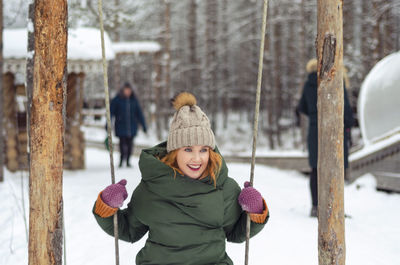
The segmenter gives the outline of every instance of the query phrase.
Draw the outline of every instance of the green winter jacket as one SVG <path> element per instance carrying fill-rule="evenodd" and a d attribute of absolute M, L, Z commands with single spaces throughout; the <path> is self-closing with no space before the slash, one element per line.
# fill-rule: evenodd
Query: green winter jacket
<path fill-rule="evenodd" d="M 151 264 L 155 265 L 170 264 L 179 265 L 234 264 L 225 251 L 225 240 L 239 243 L 245 241 L 246 215 L 242 210 L 237 200 L 241 190 L 239 186 L 232 178 L 228 177 L 228 170 L 224 161 L 217 179 L 216 187 L 211 183 L 209 178 L 194 180 L 179 174 L 174 178 L 174 171 L 157 158 L 166 155 L 166 141 L 152 148 L 143 150 L 140 157 L 139 164 L 142 175 L 142 180 L 133 193 L 127 208 L 118 211 L 119 239 L 133 243 L 138 241 L 149 231 L 148 238 L 144 248 L 137 254 L 136 264 L 144 265 Z M 113 236 L 113 224 L 112 217 L 104 218 L 94 214 L 97 221 L 103 230 Z M 264 224 L 251 223 L 251 236 L 256 235 L 264 226 L 268 219 L 268 216 Z"/>

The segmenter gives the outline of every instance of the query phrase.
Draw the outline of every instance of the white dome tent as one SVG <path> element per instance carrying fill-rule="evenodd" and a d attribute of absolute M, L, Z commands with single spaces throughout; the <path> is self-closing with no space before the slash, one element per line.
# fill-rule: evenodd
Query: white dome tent
<path fill-rule="evenodd" d="M 400 101 L 400 52 L 396 52 L 384 58 L 374 66 L 363 82 L 360 92 L 358 104 L 359 120 L 363 140 L 365 145 L 370 145 L 392 134 L 400 131 L 400 109 L 399 105 Z"/>

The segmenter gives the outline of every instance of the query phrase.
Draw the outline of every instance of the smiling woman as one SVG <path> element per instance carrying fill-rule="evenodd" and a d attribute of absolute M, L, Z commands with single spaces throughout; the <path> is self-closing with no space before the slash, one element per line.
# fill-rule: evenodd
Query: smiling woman
<path fill-rule="evenodd" d="M 215 144 L 215 138 L 206 115 L 196 104 L 196 98 L 190 93 L 181 93 L 174 100 L 175 113 L 170 128 L 168 141 L 142 151 L 139 161 L 139 166 L 142 176 L 142 180 L 133 193 L 127 208 L 122 210 L 117 209 L 126 198 L 125 180 L 109 186 L 99 194 L 93 210 L 97 222 L 108 234 L 112 235 L 112 215 L 117 212 L 120 239 L 131 242 L 136 242 L 148 232 L 148 239 L 143 249 L 137 255 L 135 264 L 184 264 L 188 265 L 209 264 L 234 264 L 226 252 L 226 241 L 241 243 L 246 239 L 247 211 L 252 222 L 250 231 L 252 236 L 261 231 L 268 219 L 269 214 L 267 206 L 260 193 L 253 188 L 247 185 L 241 190 L 238 184 L 229 176 L 227 167 Z"/>

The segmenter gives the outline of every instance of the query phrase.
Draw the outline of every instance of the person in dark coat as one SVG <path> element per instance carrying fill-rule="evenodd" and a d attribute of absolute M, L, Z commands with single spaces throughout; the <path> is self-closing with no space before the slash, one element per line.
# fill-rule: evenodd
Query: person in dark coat
<path fill-rule="evenodd" d="M 116 97 L 112 99 L 110 108 L 111 110 L 111 116 L 115 121 L 115 133 L 119 140 L 120 154 L 121 154 L 119 167 L 122 167 L 124 161 L 126 161 L 127 166 L 130 167 L 130 157 L 133 150 L 133 146 L 134 138 L 137 135 L 138 125 L 141 125 L 144 132 L 146 133 L 147 129 L 145 119 L 142 110 L 133 90 L 131 85 L 129 83 L 125 83 L 123 87 Z"/>
<path fill-rule="evenodd" d="M 318 148 L 318 126 L 317 122 L 318 118 L 317 107 L 317 89 L 318 85 L 317 80 L 317 59 L 313 59 L 308 62 L 307 67 L 308 77 L 303 89 L 302 95 L 297 110 L 300 112 L 308 116 L 309 120 L 308 133 L 307 137 L 308 157 L 309 164 L 312 170 L 310 176 L 310 185 L 312 204 L 311 216 L 316 217 L 317 215 L 318 196 L 317 191 L 317 170 Z M 348 164 L 350 129 L 353 124 L 353 114 L 349 102 L 345 86 L 344 84 L 344 159 L 344 166 L 346 170 L 348 168 Z"/>

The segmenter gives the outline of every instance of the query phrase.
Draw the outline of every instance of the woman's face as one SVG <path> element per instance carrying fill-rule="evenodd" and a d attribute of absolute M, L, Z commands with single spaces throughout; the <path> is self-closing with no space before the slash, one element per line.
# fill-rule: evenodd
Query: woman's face
<path fill-rule="evenodd" d="M 187 176 L 193 179 L 197 179 L 200 177 L 207 167 L 209 159 L 209 146 L 204 146 L 197 145 L 195 146 L 183 147 L 179 149 L 177 153 L 177 163 L 180 170 Z"/>

